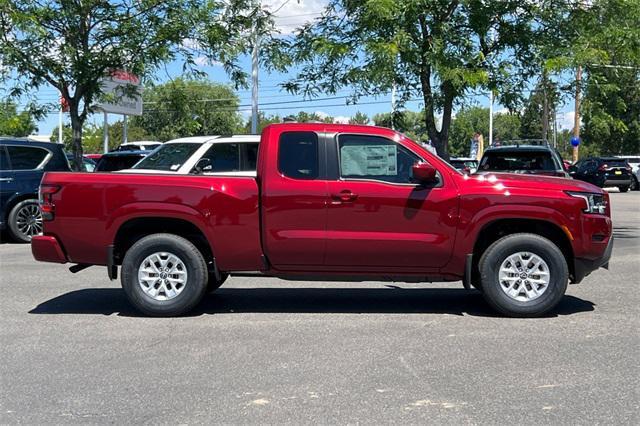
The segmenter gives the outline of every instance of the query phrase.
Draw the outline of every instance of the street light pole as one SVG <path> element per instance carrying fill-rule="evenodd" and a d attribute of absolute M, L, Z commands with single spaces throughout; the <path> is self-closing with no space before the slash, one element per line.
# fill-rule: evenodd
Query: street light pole
<path fill-rule="evenodd" d="M 253 38 L 252 63 L 252 106 L 251 129 L 251 134 L 257 134 L 258 120 L 258 74 L 259 62 L 258 64 L 259 46 L 258 21 L 258 15 L 259 1 L 254 4 L 256 6 L 253 25 Z"/>

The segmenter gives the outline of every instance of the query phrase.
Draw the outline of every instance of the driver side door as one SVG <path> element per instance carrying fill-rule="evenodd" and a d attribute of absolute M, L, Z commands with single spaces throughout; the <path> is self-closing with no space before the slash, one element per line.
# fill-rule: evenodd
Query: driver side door
<path fill-rule="evenodd" d="M 429 186 L 422 186 L 414 182 L 412 175 L 412 167 L 416 162 L 426 161 L 407 146 L 382 136 L 362 134 L 337 134 L 333 140 L 328 140 L 337 162 L 336 177 L 328 182 L 329 199 L 328 206 L 326 268 L 335 270 L 346 269 L 362 272 L 417 272 L 436 269 L 446 264 L 452 252 L 457 221 L 457 191 L 452 182 L 445 181 L 443 176 L 439 174 L 439 182 Z"/>

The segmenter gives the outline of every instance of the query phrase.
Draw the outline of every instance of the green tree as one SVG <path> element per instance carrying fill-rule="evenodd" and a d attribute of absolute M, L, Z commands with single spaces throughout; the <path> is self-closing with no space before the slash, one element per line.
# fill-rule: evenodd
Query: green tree
<path fill-rule="evenodd" d="M 73 145 L 78 165 L 82 151 L 82 132 L 84 124 L 101 94 L 101 79 L 115 69 L 125 69 L 140 76 L 149 76 L 162 64 L 173 59 L 183 59 L 186 66 L 193 65 L 193 50 L 201 48 L 196 36 L 206 41 L 205 53 L 212 59 L 220 60 L 230 72 L 234 72 L 234 60 L 238 54 L 233 45 L 225 43 L 236 34 L 226 14 L 232 7 L 248 6 L 250 0 L 225 2 L 190 0 L 88 0 L 79 1 L 57 0 L 44 1 L 36 0 L 0 0 L 0 62 L 14 70 L 16 75 L 21 76 L 11 93 L 16 96 L 48 83 L 59 91 L 68 104 L 73 136 Z M 243 30 L 249 24 L 235 20 Z"/>
<path fill-rule="evenodd" d="M 489 108 L 480 107 L 479 106 L 459 110 L 451 124 L 450 143 L 451 154 L 457 156 L 468 156 L 470 151 L 470 142 L 476 132 L 482 134 L 486 146 L 489 142 Z M 507 114 L 494 114 L 493 136 L 495 140 L 511 140 L 520 138 L 520 117 L 516 114 Z"/>
<path fill-rule="evenodd" d="M 263 112 L 259 112 L 258 121 L 257 132 L 261 133 L 264 128 L 268 125 L 278 123 L 282 123 L 282 118 L 278 115 L 267 115 Z M 251 130 L 251 120 L 249 119 L 244 125 L 242 129 L 245 134 L 250 134 Z"/>
<path fill-rule="evenodd" d="M 366 114 L 362 113 L 358 110 L 354 116 L 350 118 L 349 123 L 350 124 L 358 124 L 365 125 L 369 124 L 370 120 L 368 116 Z"/>
<path fill-rule="evenodd" d="M 558 102 L 558 98 L 556 85 L 548 79 L 541 78 L 535 88 L 530 94 L 529 98 L 522 113 L 520 133 L 521 138 L 530 139 L 542 139 L 549 140 L 549 135 L 552 128 L 553 117 L 551 112 L 555 109 Z M 546 114 L 545 111 L 545 102 L 546 104 Z"/>
<path fill-rule="evenodd" d="M 98 125 L 85 123 L 83 130 L 83 139 L 82 144 L 84 153 L 103 153 L 103 141 L 104 133 L 102 125 Z M 109 150 L 115 150 L 123 141 L 123 132 L 124 124 L 121 120 L 109 124 L 108 128 L 109 138 Z M 147 140 L 150 138 L 147 132 L 143 129 L 134 125 L 129 122 L 127 129 L 128 141 Z M 69 125 L 63 125 L 63 142 L 67 151 L 73 151 L 72 129 Z M 51 140 L 57 142 L 58 134 L 58 125 L 52 131 Z"/>
<path fill-rule="evenodd" d="M 323 16 L 301 29 L 292 45 L 292 60 L 301 67 L 297 77 L 284 86 L 291 91 L 312 95 L 322 92 L 334 93 L 343 87 L 354 87 L 359 95 L 372 95 L 387 93 L 395 86 L 398 90 L 400 102 L 417 97 L 424 103 L 425 112 L 422 119 L 428 135 L 442 157 L 448 157 L 448 139 L 454 106 L 460 103 L 471 90 L 478 87 L 497 89 L 503 98 L 500 102 L 514 102 L 513 98 L 505 95 L 524 77 L 533 60 L 531 53 L 532 41 L 539 26 L 534 24 L 534 18 L 538 16 L 539 2 L 505 1 L 450 0 L 371 0 L 366 2 L 349 0 L 330 0 Z M 439 116 L 443 117 L 440 126 L 436 125 Z"/>
<path fill-rule="evenodd" d="M 38 130 L 35 119 L 39 118 L 33 114 L 35 113 L 27 110 L 18 113 L 16 104 L 7 100 L 0 103 L 0 136 L 10 136 L 23 137 L 31 134 Z"/>
<path fill-rule="evenodd" d="M 428 133 L 426 131 L 423 118 L 424 116 L 424 111 L 418 112 L 406 110 L 402 110 L 395 113 L 380 113 L 373 116 L 373 121 L 376 126 L 394 128 L 416 141 L 425 141 L 429 139 Z"/>
<path fill-rule="evenodd" d="M 595 0 L 587 2 L 574 2 L 568 7 L 558 0 L 558 13 L 551 14 L 545 37 L 541 39 L 546 46 L 545 61 L 547 68 L 559 71 L 574 71 L 579 65 L 583 71 L 583 84 L 579 88 L 584 95 L 581 110 L 584 131 L 582 135 L 583 143 L 580 149 L 582 157 L 588 153 L 627 153 L 640 151 L 638 134 L 639 100 L 638 95 L 640 59 L 640 3 L 636 0 Z M 576 87 L 573 83 L 566 88 L 575 94 Z"/>
<path fill-rule="evenodd" d="M 224 85 L 198 80 L 188 80 L 179 78 L 160 85 L 146 88 L 143 93 L 143 98 L 145 105 L 142 116 L 132 117 L 131 124 L 145 130 L 151 138 L 163 141 L 183 137 L 199 135 L 230 134 L 236 133 L 241 124 L 240 116 L 237 111 L 239 103 L 239 99 L 232 89 Z"/>

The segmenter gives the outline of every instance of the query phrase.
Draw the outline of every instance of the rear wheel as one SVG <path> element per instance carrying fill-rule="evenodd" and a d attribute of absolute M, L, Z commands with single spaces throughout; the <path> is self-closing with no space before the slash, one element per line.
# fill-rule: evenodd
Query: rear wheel
<path fill-rule="evenodd" d="M 126 252 L 122 265 L 121 283 L 130 302 L 142 313 L 153 316 L 175 316 L 183 314 L 194 308 L 201 300 L 207 288 L 207 269 L 205 261 L 200 251 L 189 241 L 179 236 L 171 234 L 152 234 L 139 240 Z"/>
<path fill-rule="evenodd" d="M 564 296 L 568 281 L 568 268 L 564 255 L 557 246 L 547 239 L 535 234 L 520 233 L 507 236 L 495 242 L 487 249 L 480 259 L 479 266 L 484 297 L 491 306 L 503 314 L 514 317 L 534 317 L 542 315 L 554 308 Z"/>
<path fill-rule="evenodd" d="M 627 192 L 629 190 L 629 186 L 622 186 L 618 187 L 620 192 Z"/>
<path fill-rule="evenodd" d="M 13 207 L 8 217 L 8 228 L 11 235 L 17 242 L 29 243 L 33 236 L 42 234 L 43 230 L 43 223 L 38 201 L 33 199 L 28 199 L 20 202 Z"/>

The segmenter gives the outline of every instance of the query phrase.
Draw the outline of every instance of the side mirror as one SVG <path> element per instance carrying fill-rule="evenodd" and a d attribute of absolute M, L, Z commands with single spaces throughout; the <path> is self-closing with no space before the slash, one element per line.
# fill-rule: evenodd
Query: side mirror
<path fill-rule="evenodd" d="M 421 184 L 429 184 L 438 182 L 437 174 L 437 170 L 433 166 L 426 162 L 419 162 L 414 164 L 412 168 L 413 179 Z"/>
<path fill-rule="evenodd" d="M 193 173 L 197 174 L 201 174 L 208 171 L 211 171 L 213 168 L 211 160 L 208 158 L 201 158 L 196 164 L 193 169 Z"/>

